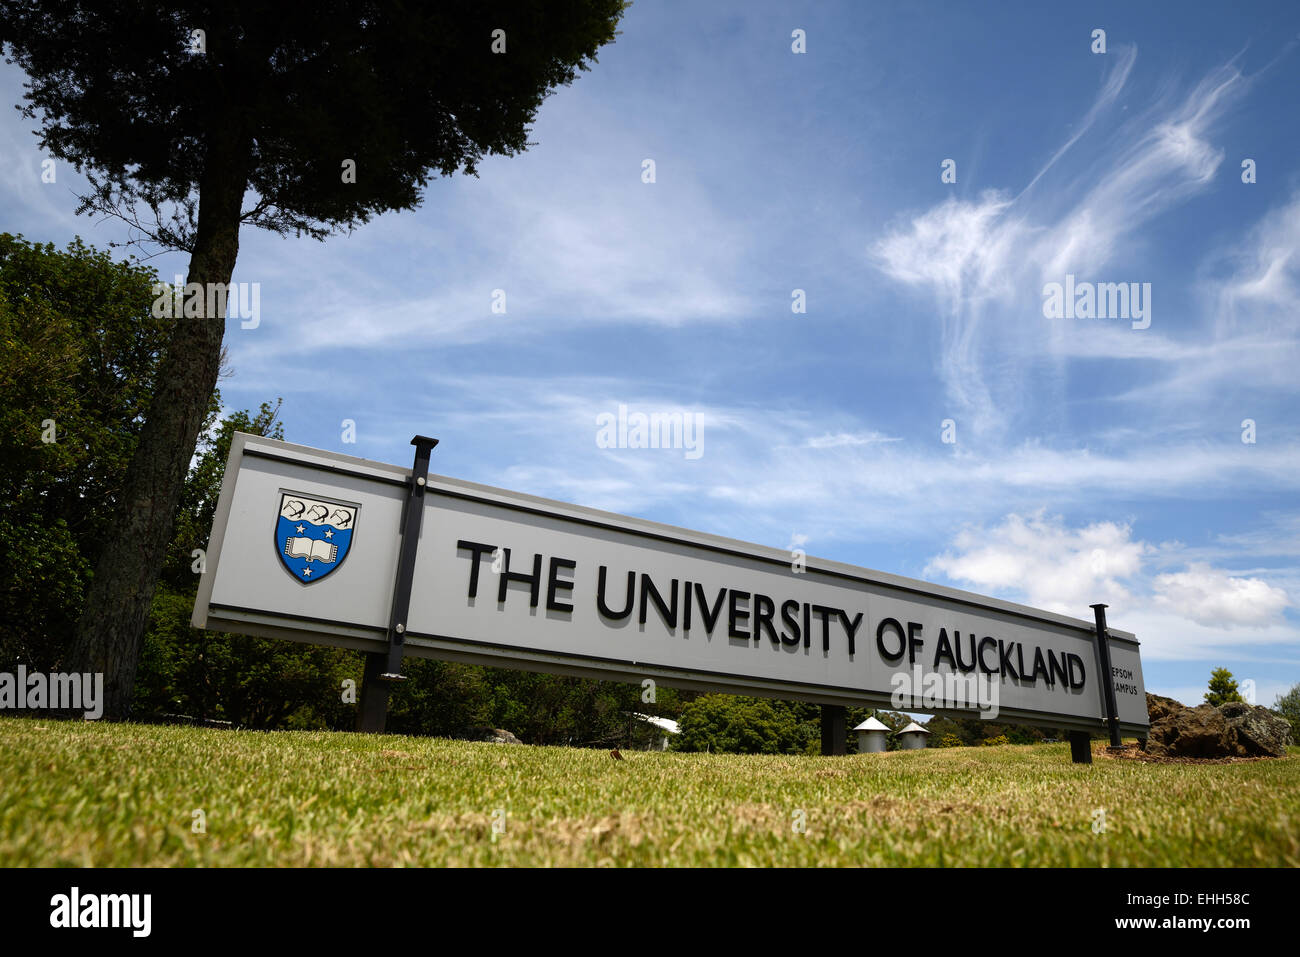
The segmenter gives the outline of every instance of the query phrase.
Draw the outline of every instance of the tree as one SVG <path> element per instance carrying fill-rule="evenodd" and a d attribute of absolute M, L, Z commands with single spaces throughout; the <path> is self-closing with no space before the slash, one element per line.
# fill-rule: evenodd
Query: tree
<path fill-rule="evenodd" d="M 1227 668 L 1221 667 L 1213 670 L 1205 697 L 1205 702 L 1218 707 L 1229 702 L 1238 702 L 1243 700 L 1239 693 L 1237 683 Z"/>
<path fill-rule="evenodd" d="M 359 686 L 362 669 L 360 654 L 343 649 L 195 629 L 190 626 L 195 591 L 179 592 L 162 582 L 155 591 L 150 624 L 145 636 L 133 701 L 133 714 L 141 717 L 184 716 L 200 721 L 224 721 L 240 727 L 268 730 L 284 728 L 345 730 L 355 723 L 355 706 L 343 701 L 344 680 L 350 678 Z"/>
<path fill-rule="evenodd" d="M 262 403 L 256 416 L 246 411 L 233 412 L 218 421 L 221 399 L 219 391 L 213 393 L 208 414 L 197 445 L 195 458 L 183 488 L 173 522 L 174 532 L 161 571 L 161 581 L 179 591 L 192 590 L 206 558 L 206 550 L 234 435 L 239 432 L 283 440 L 284 433 L 279 414 L 282 400 Z"/>
<path fill-rule="evenodd" d="M 83 605 L 91 568 L 102 551 L 118 548 L 115 520 L 127 471 L 149 405 L 169 325 L 151 314 L 153 270 L 132 262 L 119 262 L 75 239 L 64 251 L 0 233 L 0 670 L 10 670 L 18 660 L 37 671 L 59 670 Z"/>
<path fill-rule="evenodd" d="M 951 718 L 944 716 L 935 716 L 924 725 L 931 733 L 930 741 L 940 743 L 931 745 L 941 747 L 964 746 L 976 743 L 976 739 L 973 734 L 969 734 L 961 723 Z"/>
<path fill-rule="evenodd" d="M 899 738 L 900 732 L 913 721 L 908 715 L 895 711 L 887 711 L 877 710 L 873 715 L 889 728 L 886 749 L 890 751 L 898 750 L 901 745 Z"/>
<path fill-rule="evenodd" d="M 190 624 L 198 580 L 234 434 L 242 432 L 282 439 L 285 435 L 278 419 L 280 403 L 262 403 L 256 416 L 240 410 L 217 420 L 221 395 L 213 395 L 209 415 L 178 506 L 173 537 L 154 598 L 133 694 L 133 715 L 183 715 L 198 720 L 228 721 L 238 726 L 265 729 L 289 727 L 344 729 L 355 721 L 355 709 L 343 700 L 343 681 L 349 678 L 359 684 L 362 668 L 358 653 L 341 649 L 194 629 Z"/>
<path fill-rule="evenodd" d="M 93 187 L 78 209 L 120 216 L 139 239 L 190 254 L 184 315 L 173 323 L 151 406 L 130 463 L 118 513 L 116 544 L 99 559 L 75 637 L 74 670 L 104 672 L 106 716 L 127 714 L 145 625 L 184 480 L 219 372 L 225 314 L 225 299 L 208 298 L 231 283 L 242 224 L 321 239 L 388 211 L 415 208 L 431 175 L 473 174 L 484 155 L 515 155 L 528 147 L 527 131 L 546 95 L 573 80 L 615 36 L 625 0 L 520 0 L 489 4 L 410 4 L 387 0 L 342 0 L 317 17 L 269 0 L 233 0 L 218 7 L 196 0 L 98 5 L 78 0 L 0 0 L 0 44 L 29 76 L 22 115 L 39 120 L 41 148 L 85 171 Z"/>
<path fill-rule="evenodd" d="M 691 752 L 708 751 L 714 752 L 764 754 L 815 754 L 820 752 L 820 731 L 815 719 L 809 720 L 808 715 L 817 713 L 817 706 L 758 697 L 706 694 L 683 706 L 680 721 L 680 733 L 672 743 L 674 750 Z"/>
<path fill-rule="evenodd" d="M 641 699 L 642 689 L 638 684 L 491 668 L 487 668 L 481 677 L 487 692 L 485 716 L 490 726 L 508 729 L 527 743 L 587 747 L 644 747 L 658 734 L 652 727 L 634 717 L 636 713 L 672 714 L 677 702 L 676 693 L 667 687 L 658 689 L 655 705 L 648 705 Z M 399 700 L 407 691 L 404 686 L 393 696 Z"/>
<path fill-rule="evenodd" d="M 1291 726 L 1291 739 L 1293 743 L 1300 744 L 1300 683 L 1297 683 L 1286 694 L 1277 696 L 1273 709 L 1289 722 Z"/>

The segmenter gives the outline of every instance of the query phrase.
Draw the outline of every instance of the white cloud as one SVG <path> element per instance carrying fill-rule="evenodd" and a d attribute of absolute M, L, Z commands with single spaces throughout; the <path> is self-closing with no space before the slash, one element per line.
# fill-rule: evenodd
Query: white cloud
<path fill-rule="evenodd" d="M 486 161 L 480 178 L 435 179 L 428 188 L 425 205 L 439 208 L 436 221 L 425 212 L 382 217 L 353 235 L 320 245 L 248 232 L 237 279 L 262 281 L 264 322 L 257 338 L 232 338 L 232 357 L 241 370 L 262 373 L 290 356 L 297 360 L 323 350 L 374 350 L 385 345 L 423 341 L 460 345 L 535 339 L 562 334 L 576 326 L 629 323 L 671 327 L 694 323 L 730 323 L 763 311 L 746 272 L 754 236 L 743 209 L 722 209 L 717 197 L 699 181 L 689 151 L 657 149 L 658 181 L 648 185 L 640 181 L 640 159 L 645 148 L 637 129 L 577 85 L 548 100 L 534 133 L 539 145 L 516 157 Z M 505 314 L 491 311 L 493 290 L 505 292 Z M 563 144 L 584 143 L 580 160 Z"/>
<path fill-rule="evenodd" d="M 1042 509 L 1028 516 L 1010 514 L 995 528 L 965 528 L 954 537 L 951 549 L 931 561 L 925 573 L 936 573 L 989 590 L 1017 593 L 1030 605 L 1078 617 L 1081 610 L 1096 602 L 1128 603 L 1132 597 L 1124 582 L 1132 579 L 1140 572 L 1143 556 L 1152 550 L 1146 543 L 1132 541 L 1130 526 L 1115 522 L 1098 522 L 1079 529 L 1068 529 L 1058 517 L 1049 517 Z"/>
<path fill-rule="evenodd" d="M 1002 218 L 1013 202 L 1003 194 L 989 189 L 975 202 L 951 198 L 912 219 L 909 227 L 889 233 L 878 242 L 873 251 L 878 266 L 894 279 L 907 284 L 929 286 L 952 309 L 957 309 L 971 299 L 990 295 L 999 289 L 998 279 L 1002 279 L 1001 292 L 1010 291 L 1004 280 L 1013 271 L 1015 242 L 1022 238 L 1015 222 Z"/>
<path fill-rule="evenodd" d="M 1087 617 L 1087 606 L 1100 601 L 1109 604 L 1108 620 L 1113 627 L 1134 632 L 1142 644 L 1143 660 L 1218 660 L 1230 654 L 1238 659 L 1300 663 L 1300 632 L 1283 614 L 1290 604 L 1286 591 L 1256 577 L 1243 577 L 1205 563 L 1191 563 L 1183 572 L 1149 573 L 1180 547 L 1157 545 L 1133 539 L 1130 525 L 1106 520 L 1074 528 L 1040 510 L 1030 515 L 1010 514 L 994 527 L 969 527 L 956 534 L 949 549 L 929 562 L 926 575 L 941 574 L 961 585 L 1076 617 Z"/>
<path fill-rule="evenodd" d="M 1286 592 L 1259 579 L 1236 577 L 1221 569 L 1215 569 L 1204 563 L 1194 563 L 1184 572 L 1160 574 L 1154 580 L 1155 602 L 1201 625 L 1231 628 L 1236 625 L 1260 626 L 1274 623 L 1290 602 Z"/>
<path fill-rule="evenodd" d="M 1300 668 L 1300 631 L 1291 620 L 1281 619 L 1267 625 L 1229 628 L 1197 623 L 1175 610 L 1157 606 L 1153 601 L 1130 609 L 1115 608 L 1108 611 L 1108 622 L 1115 627 L 1133 632 L 1140 641 L 1143 661 L 1201 661 L 1220 665 L 1227 659 L 1257 662 L 1263 671 L 1270 671 L 1264 666 L 1280 664 Z"/>

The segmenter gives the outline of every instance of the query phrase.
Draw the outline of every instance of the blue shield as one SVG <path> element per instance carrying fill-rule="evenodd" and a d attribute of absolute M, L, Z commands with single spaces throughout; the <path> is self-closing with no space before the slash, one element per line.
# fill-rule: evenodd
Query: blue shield
<path fill-rule="evenodd" d="M 305 585 L 325 579 L 340 566 L 349 552 L 359 511 L 359 505 L 322 500 L 290 492 L 282 492 L 275 534 L 275 546 L 281 562 L 294 578 Z"/>

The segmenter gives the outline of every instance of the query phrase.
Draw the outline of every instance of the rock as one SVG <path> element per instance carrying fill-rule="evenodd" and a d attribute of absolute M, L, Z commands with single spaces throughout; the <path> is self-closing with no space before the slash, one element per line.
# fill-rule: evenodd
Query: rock
<path fill-rule="evenodd" d="M 1209 758 L 1237 755 L 1236 736 L 1229 731 L 1227 720 L 1221 710 L 1208 704 L 1169 712 L 1152 724 L 1148 736 L 1148 752 L 1154 755 Z"/>
<path fill-rule="evenodd" d="M 1253 757 L 1259 756 L 1284 757 L 1291 730 L 1289 722 L 1262 706 L 1253 706 L 1244 702 L 1228 702 L 1219 709 L 1224 717 L 1237 755 Z"/>
<path fill-rule="evenodd" d="M 503 729 L 492 729 L 484 740 L 491 743 L 514 744 L 522 744 L 523 742 L 510 732 Z"/>
<path fill-rule="evenodd" d="M 1244 702 L 1230 702 L 1218 707 L 1206 703 L 1194 708 L 1171 708 L 1165 703 L 1178 704 L 1170 699 L 1149 695 L 1149 712 L 1152 716 L 1147 748 L 1148 752 L 1160 756 L 1208 758 L 1239 757 L 1284 757 L 1291 730 L 1289 722 L 1262 706 L 1253 706 Z"/>
<path fill-rule="evenodd" d="M 1169 714 L 1186 709 L 1184 705 L 1174 699 L 1148 693 L 1146 697 L 1149 720 L 1152 725 Z"/>

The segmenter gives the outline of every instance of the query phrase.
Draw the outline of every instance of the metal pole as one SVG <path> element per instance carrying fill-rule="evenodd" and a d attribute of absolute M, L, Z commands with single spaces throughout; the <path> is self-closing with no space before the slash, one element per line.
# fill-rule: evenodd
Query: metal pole
<path fill-rule="evenodd" d="M 387 631 L 388 648 L 386 652 L 367 653 L 357 725 L 358 731 L 381 732 L 385 729 L 389 692 L 393 684 L 406 679 L 401 673 L 406 628 L 415 562 L 423 520 L 423 503 L 431 451 L 439 443 L 437 439 L 416 435 L 410 442 L 416 449 L 407 497 L 403 508 L 401 541 L 389 623 Z"/>
<path fill-rule="evenodd" d="M 1096 639 L 1100 664 L 1104 715 L 1108 724 L 1111 747 L 1121 747 L 1113 674 L 1109 652 L 1109 642 L 1105 612 L 1107 605 L 1099 603 L 1091 606 L 1095 613 Z"/>
<path fill-rule="evenodd" d="M 821 705 L 821 755 L 846 755 L 847 751 L 846 734 L 846 708 L 841 705 Z"/>
<path fill-rule="evenodd" d="M 356 727 L 357 732 L 381 733 L 385 730 L 387 709 L 391 684 L 379 678 L 386 668 L 387 656 L 386 652 L 367 652 L 364 657 L 364 670 L 358 704 Z"/>
<path fill-rule="evenodd" d="M 1070 742 L 1072 763 L 1091 764 L 1092 758 L 1090 740 L 1090 734 L 1085 731 L 1068 731 L 1068 737 Z"/>

